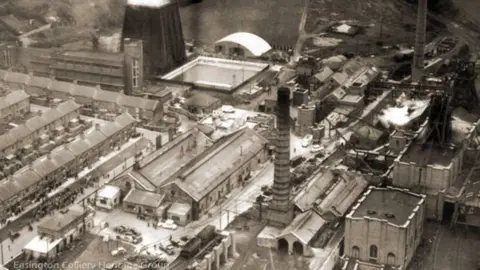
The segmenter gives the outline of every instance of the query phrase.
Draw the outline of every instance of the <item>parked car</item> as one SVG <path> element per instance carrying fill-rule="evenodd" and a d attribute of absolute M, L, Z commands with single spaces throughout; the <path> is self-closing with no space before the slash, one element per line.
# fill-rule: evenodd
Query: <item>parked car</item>
<path fill-rule="evenodd" d="M 120 247 L 116 249 L 111 252 L 112 256 L 114 256 L 126 254 L 126 252 L 127 252 L 125 248 L 121 247 Z"/>
<path fill-rule="evenodd" d="M 311 145 L 309 144 L 311 144 L 313 140 L 313 136 L 310 134 L 306 135 L 302 140 L 302 147 L 307 147 Z"/>
<path fill-rule="evenodd" d="M 121 225 L 122 226 L 118 226 L 114 228 L 114 232 L 119 233 L 124 233 L 128 230 L 127 229 L 125 226 Z"/>
<path fill-rule="evenodd" d="M 169 219 L 164 222 L 161 222 L 157 225 L 161 228 L 172 230 L 176 230 L 178 228 L 177 224 L 175 224 L 173 220 Z"/>
<path fill-rule="evenodd" d="M 323 146 L 319 145 L 313 145 L 311 149 L 310 150 L 311 153 L 318 153 L 322 151 L 323 150 L 324 150 Z"/>

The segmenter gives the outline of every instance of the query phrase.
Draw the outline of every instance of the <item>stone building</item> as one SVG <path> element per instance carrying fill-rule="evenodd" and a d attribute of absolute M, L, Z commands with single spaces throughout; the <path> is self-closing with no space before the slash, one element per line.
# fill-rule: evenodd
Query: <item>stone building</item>
<path fill-rule="evenodd" d="M 425 219 L 425 195 L 420 195 L 401 189 L 389 187 L 381 188 L 371 186 L 346 217 L 345 226 L 344 253 L 343 263 L 353 265 L 351 269 L 367 270 L 382 269 L 406 269 L 413 257 L 422 237 Z"/>

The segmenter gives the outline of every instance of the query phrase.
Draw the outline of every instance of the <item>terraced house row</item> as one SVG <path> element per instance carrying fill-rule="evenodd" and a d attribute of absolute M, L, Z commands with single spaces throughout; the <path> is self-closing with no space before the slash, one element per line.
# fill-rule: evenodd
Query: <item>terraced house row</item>
<path fill-rule="evenodd" d="M 3 156 L 7 156 L 28 145 L 34 144 L 36 140 L 40 138 L 41 136 L 54 130 L 60 126 L 67 126 L 71 120 L 77 119 L 80 115 L 80 110 L 81 106 L 77 104 L 74 101 L 70 100 L 60 104 L 56 107 L 29 119 L 23 124 L 19 125 L 0 136 L 0 152 Z"/>
<path fill-rule="evenodd" d="M 5 96 L 0 97 L 0 121 L 9 121 L 18 117 L 22 117 L 30 111 L 30 106 L 29 95 L 24 91 L 14 91 Z"/>
<path fill-rule="evenodd" d="M 17 206 L 30 204 L 33 200 L 40 198 L 45 195 L 52 186 L 56 186 L 70 177 L 76 177 L 83 169 L 93 165 L 100 157 L 109 153 L 129 140 L 135 132 L 135 127 L 136 121 L 128 112 L 116 117 L 115 122 L 110 122 L 103 125 L 97 125 L 93 128 L 80 135 L 73 141 L 57 148 L 48 154 L 36 160 L 29 165 L 16 172 L 11 176 L 0 180 L 0 219 L 7 217 L 14 211 Z"/>
<path fill-rule="evenodd" d="M 136 117 L 148 123 L 154 123 L 162 119 L 163 115 L 163 105 L 160 101 L 136 96 L 126 95 L 120 92 L 107 91 L 102 90 L 98 87 L 85 86 L 44 77 L 40 77 L 22 73 L 0 70 L 0 82 L 5 83 L 10 89 L 20 89 L 25 90 L 30 96 L 64 99 L 73 99 L 78 103 L 84 105 L 88 108 L 97 113 L 107 114 L 111 113 L 116 114 L 127 112 Z"/>

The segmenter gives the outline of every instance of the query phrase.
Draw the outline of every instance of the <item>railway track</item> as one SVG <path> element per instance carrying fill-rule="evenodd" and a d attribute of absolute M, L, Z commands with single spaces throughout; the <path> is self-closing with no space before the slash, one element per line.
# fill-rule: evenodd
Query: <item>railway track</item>
<path fill-rule="evenodd" d="M 192 261 L 190 258 L 190 260 L 179 256 L 179 257 L 170 264 L 168 265 L 168 269 L 171 270 L 183 270 L 187 269 L 187 268 Z"/>

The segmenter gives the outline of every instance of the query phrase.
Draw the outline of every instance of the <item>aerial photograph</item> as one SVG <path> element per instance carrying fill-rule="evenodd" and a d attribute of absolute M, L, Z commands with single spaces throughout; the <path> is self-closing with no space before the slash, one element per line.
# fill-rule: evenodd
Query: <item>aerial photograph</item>
<path fill-rule="evenodd" d="M 480 71 L 480 0 L 0 0 L 0 270 L 425 270 L 480 270 Z"/>

